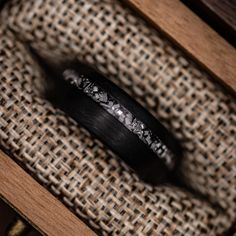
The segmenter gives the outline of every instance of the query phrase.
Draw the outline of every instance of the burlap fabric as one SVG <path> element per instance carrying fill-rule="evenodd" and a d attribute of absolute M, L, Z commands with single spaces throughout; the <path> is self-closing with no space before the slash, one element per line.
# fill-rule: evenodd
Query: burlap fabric
<path fill-rule="evenodd" d="M 13 0 L 1 13 L 2 19 L 1 46 L 1 88 L 2 94 L 0 116 L 0 132 L 1 144 L 13 153 L 34 175 L 81 217 L 87 220 L 89 225 L 99 230 L 102 234 L 127 235 L 219 235 L 228 228 L 236 216 L 236 139 L 236 107 L 235 98 L 229 95 L 214 81 L 162 36 L 124 6 L 118 1 L 82 1 L 53 1 Z M 185 150 L 185 156 L 181 168 L 181 175 L 191 187 L 203 194 L 218 207 L 214 207 L 184 191 L 171 187 L 160 187 L 152 188 L 140 182 L 135 175 L 110 154 L 106 149 L 62 113 L 52 108 L 50 104 L 40 98 L 35 85 L 42 76 L 17 38 L 23 40 L 41 52 L 57 58 L 63 55 L 69 57 L 76 56 L 81 60 L 94 64 L 106 75 L 133 96 L 166 125 L 181 140 Z M 9 29 L 15 32 L 17 37 L 10 34 Z M 4 27 L 8 28 L 3 32 Z"/>

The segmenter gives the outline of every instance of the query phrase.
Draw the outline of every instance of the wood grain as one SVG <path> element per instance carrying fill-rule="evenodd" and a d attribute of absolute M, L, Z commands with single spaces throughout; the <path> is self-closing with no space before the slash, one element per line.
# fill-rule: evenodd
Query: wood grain
<path fill-rule="evenodd" d="M 71 235 L 86 236 L 96 236 L 96 234 L 83 223 L 49 192 L 42 186 L 38 183 L 19 166 L 9 157 L 0 150 L 0 195 L 9 201 L 12 205 L 35 225 L 44 233 L 51 236 L 65 236 Z"/>
<path fill-rule="evenodd" d="M 186 6 L 178 0 L 137 0 L 126 0 L 126 2 L 136 9 L 157 27 L 166 34 L 199 63 L 213 75 L 224 83 L 228 87 L 236 91 L 236 49 L 218 34 L 196 15 Z"/>
<path fill-rule="evenodd" d="M 187 6 L 197 14 L 212 27 L 235 47 L 236 47 L 236 0 L 182 0 Z"/>
<path fill-rule="evenodd" d="M 236 31 L 236 1 L 234 0 L 188 0 L 188 1 L 193 3 L 194 1 L 199 7 L 203 8 L 204 7 L 209 11 L 210 11 L 215 14 L 215 17 L 217 17 L 235 31 Z"/>

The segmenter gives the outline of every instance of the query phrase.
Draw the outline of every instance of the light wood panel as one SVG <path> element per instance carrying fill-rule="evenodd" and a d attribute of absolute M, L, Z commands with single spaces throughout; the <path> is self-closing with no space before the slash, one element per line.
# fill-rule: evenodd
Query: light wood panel
<path fill-rule="evenodd" d="M 0 150 L 0 195 L 7 200 L 21 213 L 25 216 L 44 233 L 51 236 L 66 236 L 70 235 L 83 236 L 96 236 L 96 234 L 81 221 L 72 213 L 58 200 L 49 192 L 29 175 L 9 157 Z"/>
<path fill-rule="evenodd" d="M 186 6 L 178 0 L 124 0 L 141 13 L 157 27 L 165 33 L 180 46 L 185 50 L 211 73 L 219 79 L 226 85 L 235 91 L 236 91 L 236 49 L 212 29 Z"/>

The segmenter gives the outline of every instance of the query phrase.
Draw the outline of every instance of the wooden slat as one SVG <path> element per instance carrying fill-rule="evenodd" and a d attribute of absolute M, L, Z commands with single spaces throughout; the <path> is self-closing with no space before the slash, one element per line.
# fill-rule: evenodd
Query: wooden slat
<path fill-rule="evenodd" d="M 178 0 L 124 0 L 140 12 L 156 26 L 165 33 L 196 60 L 215 76 L 225 83 L 225 85 L 236 91 L 236 49 L 232 46 L 218 34 L 196 15 L 186 6 Z"/>
<path fill-rule="evenodd" d="M 221 23 L 224 24 L 225 30 L 229 31 L 230 30 L 234 31 L 234 35 L 235 37 L 236 29 L 236 1 L 234 0 L 187 0 L 195 6 L 199 8 L 199 9 L 207 14 L 210 14 L 210 16 L 214 17 L 213 20 L 221 24 Z"/>
<path fill-rule="evenodd" d="M 82 222 L 72 213 L 58 200 L 49 192 L 29 175 L 9 157 L 0 150 L 0 195 L 7 200 L 20 212 L 25 216 L 44 233 L 51 236 L 77 235 L 80 236 L 95 236 L 96 234 Z"/>
<path fill-rule="evenodd" d="M 227 40 L 235 47 L 236 47 L 236 1 L 234 0 L 183 0 L 181 1 L 185 4 L 211 26 L 215 30 Z"/>

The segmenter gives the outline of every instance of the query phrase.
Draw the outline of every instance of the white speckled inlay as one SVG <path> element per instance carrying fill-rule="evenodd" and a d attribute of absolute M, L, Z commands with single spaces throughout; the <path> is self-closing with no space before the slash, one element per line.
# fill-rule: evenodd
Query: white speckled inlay
<path fill-rule="evenodd" d="M 106 93 L 103 89 L 90 80 L 84 76 L 79 74 L 74 70 L 70 69 L 66 69 L 63 73 L 64 79 L 77 87 L 77 88 L 81 90 L 90 97 L 96 102 L 100 104 L 105 110 L 117 119 L 129 130 L 138 136 L 145 144 L 149 146 L 152 151 L 160 158 L 161 158 L 169 169 L 172 169 L 174 166 L 174 158 L 173 154 L 159 138 L 155 135 L 152 132 L 144 123 L 133 116 L 131 112 L 124 107 L 115 99 L 110 95 Z"/>

